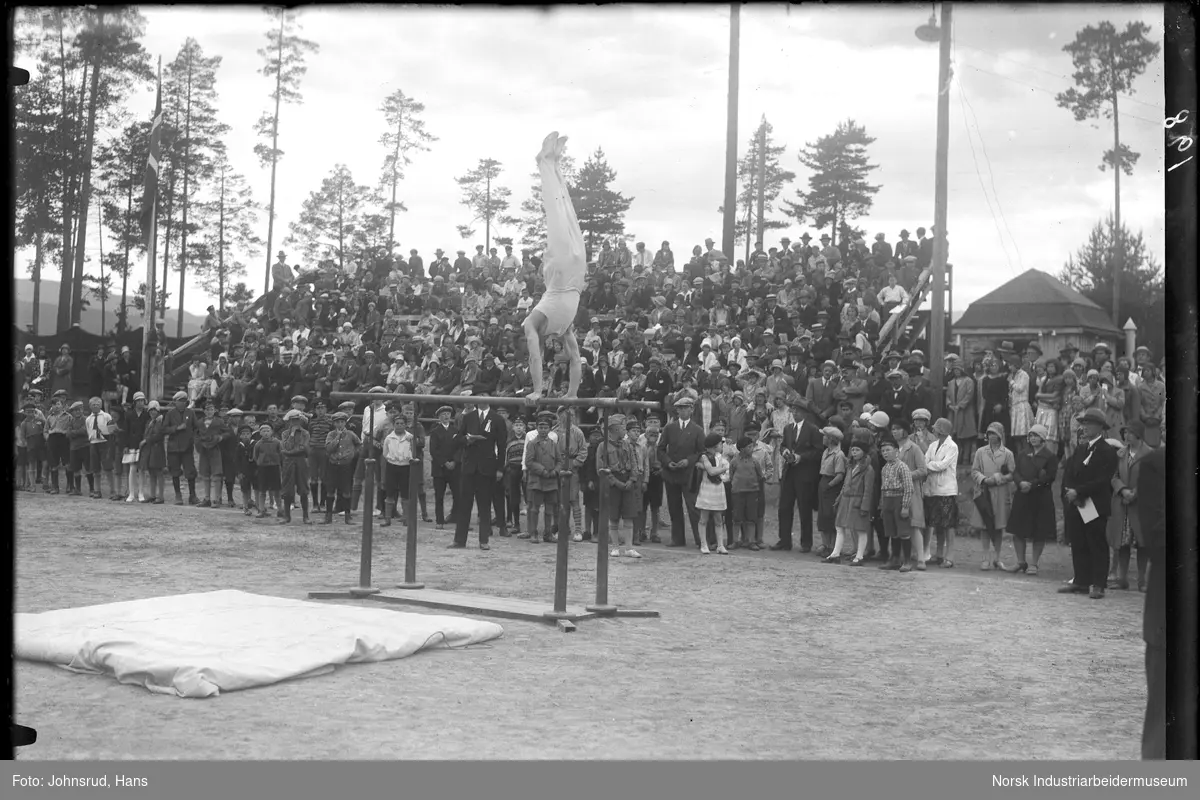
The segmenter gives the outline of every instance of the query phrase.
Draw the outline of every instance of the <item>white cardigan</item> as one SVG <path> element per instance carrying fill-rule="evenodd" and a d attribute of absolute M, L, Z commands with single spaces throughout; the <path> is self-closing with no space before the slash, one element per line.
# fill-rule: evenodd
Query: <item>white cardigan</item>
<path fill-rule="evenodd" d="M 928 475 L 923 486 L 925 496 L 958 496 L 957 478 L 958 448 L 952 438 L 948 437 L 941 443 L 935 439 L 928 447 L 925 456 Z"/>

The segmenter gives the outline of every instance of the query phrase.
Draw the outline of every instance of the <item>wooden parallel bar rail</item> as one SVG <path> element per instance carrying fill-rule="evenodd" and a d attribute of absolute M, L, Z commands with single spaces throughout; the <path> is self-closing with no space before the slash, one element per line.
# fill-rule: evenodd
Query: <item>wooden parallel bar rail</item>
<path fill-rule="evenodd" d="M 660 410 L 661 404 L 652 402 L 625 400 L 614 398 L 541 398 L 532 404 L 524 397 L 500 397 L 449 395 L 426 395 L 387 393 L 347 392 L 332 392 L 329 397 L 335 401 L 349 401 L 394 400 L 403 402 L 454 405 L 474 405 L 482 402 L 490 406 L 548 406 L 591 407 L 608 410 L 619 409 Z"/>

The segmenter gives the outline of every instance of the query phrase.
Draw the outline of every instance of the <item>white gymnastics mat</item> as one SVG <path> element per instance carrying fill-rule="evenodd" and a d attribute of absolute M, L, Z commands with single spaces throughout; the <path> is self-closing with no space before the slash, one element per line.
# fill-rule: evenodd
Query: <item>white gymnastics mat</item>
<path fill-rule="evenodd" d="M 197 698 L 332 672 L 336 665 L 401 659 L 424 649 L 464 647 L 502 637 L 501 625 L 457 616 L 403 613 L 387 609 L 331 605 L 226 590 L 155 598 L 38 613 L 14 614 L 15 654 L 18 658 L 58 665 L 71 671 L 112 675 L 121 683 L 143 686 L 152 692 Z"/>

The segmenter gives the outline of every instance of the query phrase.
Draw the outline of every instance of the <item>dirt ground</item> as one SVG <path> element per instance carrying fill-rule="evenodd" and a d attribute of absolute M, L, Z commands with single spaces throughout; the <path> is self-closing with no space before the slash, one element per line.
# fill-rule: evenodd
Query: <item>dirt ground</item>
<path fill-rule="evenodd" d="M 17 663 L 17 721 L 37 727 L 40 740 L 19 757 L 49 759 L 1137 759 L 1144 701 L 1140 593 L 1112 591 L 1104 602 L 1055 593 L 1070 573 L 1069 550 L 1048 546 L 1039 577 L 979 571 L 975 538 L 959 536 L 955 569 L 902 574 L 820 564 L 811 554 L 737 551 L 727 557 L 649 546 L 640 561 L 621 559 L 611 565 L 609 598 L 620 606 L 657 609 L 661 619 L 589 620 L 567 635 L 548 626 L 502 619 L 504 638 L 466 650 L 425 652 L 400 661 L 340 668 L 333 674 L 200 700 L 174 698 L 41 664 Z M 361 526 L 279 526 L 225 510 L 151 506 L 20 494 L 16 495 L 17 612 L 31 612 L 190 592 L 233 589 L 291 598 L 357 583 Z M 418 576 L 428 587 L 551 601 L 555 548 L 496 537 L 491 551 L 444 549 L 452 534 L 421 525 Z M 398 524 L 376 535 L 374 570 L 379 585 L 403 578 L 403 527 Z M 593 598 L 595 545 L 572 544 L 569 595 L 572 604 Z"/>

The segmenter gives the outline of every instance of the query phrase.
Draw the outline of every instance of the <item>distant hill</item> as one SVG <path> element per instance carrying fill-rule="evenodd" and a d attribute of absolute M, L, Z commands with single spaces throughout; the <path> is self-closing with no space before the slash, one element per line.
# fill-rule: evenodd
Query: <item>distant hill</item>
<path fill-rule="evenodd" d="M 39 323 L 39 336 L 54 335 L 56 328 L 59 282 L 43 280 L 41 284 Z M 80 325 L 84 331 L 99 335 L 112 331 L 116 324 L 116 311 L 121 298 L 119 294 L 108 302 L 105 317 L 106 327 L 102 331 L 100 303 L 95 300 L 81 312 Z M 33 282 L 28 279 L 15 279 L 14 324 L 24 331 L 33 320 Z M 184 311 L 183 330 L 184 336 L 191 336 L 200 332 L 205 317 Z M 166 313 L 165 331 L 170 338 L 176 336 L 177 310 L 169 309 Z M 142 315 L 131 304 L 129 316 L 129 325 L 132 330 L 142 326 Z"/>

